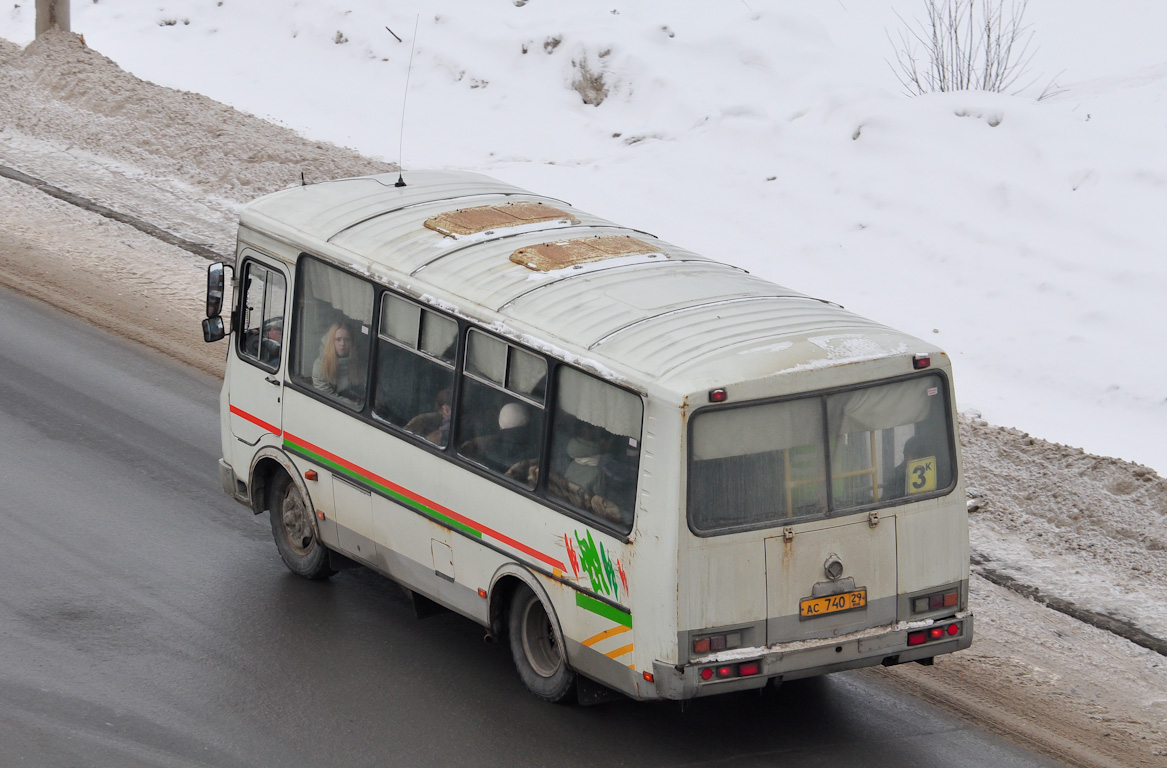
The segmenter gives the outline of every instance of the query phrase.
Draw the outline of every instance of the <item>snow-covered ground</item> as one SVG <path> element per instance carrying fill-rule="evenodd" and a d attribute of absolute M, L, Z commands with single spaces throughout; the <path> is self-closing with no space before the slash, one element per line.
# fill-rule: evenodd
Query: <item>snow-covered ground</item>
<path fill-rule="evenodd" d="M 1167 470 L 1167 356 L 1162 355 L 1167 288 L 1167 89 L 1167 4 L 1153 0 L 1031 0 L 1026 15 L 1036 52 L 1019 96 L 968 92 L 907 98 L 892 68 L 903 24 L 923 18 L 924 0 L 843 0 L 802 4 L 784 0 L 675 1 L 453 0 L 430 2 L 303 0 L 278 7 L 240 0 L 99 0 L 72 3 L 72 29 L 126 70 L 162 85 L 194 91 L 321 139 L 412 168 L 458 168 L 482 171 L 561 199 L 940 343 L 954 357 L 961 410 L 1056 441 Z M 0 37 L 24 44 L 33 38 L 34 3 L 28 0 L 0 12 Z M 606 97 L 590 106 L 572 86 L 585 72 L 602 79 Z"/>

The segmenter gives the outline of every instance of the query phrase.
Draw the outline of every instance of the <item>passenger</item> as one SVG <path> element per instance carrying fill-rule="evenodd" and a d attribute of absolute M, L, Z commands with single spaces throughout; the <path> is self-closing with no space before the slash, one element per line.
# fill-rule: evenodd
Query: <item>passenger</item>
<path fill-rule="evenodd" d="M 278 366 L 281 354 L 283 333 L 282 324 L 282 316 L 266 321 L 264 328 L 263 336 L 260 342 L 260 355 L 261 361 L 268 365 Z"/>
<path fill-rule="evenodd" d="M 363 368 L 355 351 L 352 333 L 346 324 L 339 322 L 333 324 L 323 336 L 320 355 L 313 365 L 312 380 L 315 388 L 321 391 L 355 401 L 359 401 L 363 394 Z"/>
<path fill-rule="evenodd" d="M 605 453 L 599 428 L 581 421 L 579 433 L 568 441 L 566 449 L 570 462 L 564 470 L 564 478 L 587 494 L 599 493 L 602 476 L 600 465 Z"/>
<path fill-rule="evenodd" d="M 436 397 L 434 411 L 416 416 L 407 423 L 404 428 L 409 432 L 420 435 L 430 442 L 440 446 L 445 446 L 448 439 L 451 415 L 451 393 L 449 389 L 442 389 Z"/>
<path fill-rule="evenodd" d="M 508 469 L 518 462 L 529 459 L 532 451 L 531 441 L 530 416 L 526 407 L 518 403 L 508 403 L 501 408 L 498 419 L 499 431 L 491 440 L 489 452 L 499 467 Z"/>
<path fill-rule="evenodd" d="M 603 429 L 582 420 L 574 420 L 566 444 L 560 441 L 553 462 L 554 469 L 549 476 L 549 492 L 575 507 L 586 510 L 591 510 L 602 517 L 615 520 L 619 517 L 619 511 L 614 503 L 605 498 L 605 466 L 611 436 Z"/>
<path fill-rule="evenodd" d="M 526 481 L 528 464 L 537 463 L 537 441 L 532 439 L 530 416 L 526 407 L 521 404 L 512 402 L 505 405 L 500 409 L 497 421 L 499 432 L 470 440 L 460 446 L 459 453 L 516 479 Z"/>
<path fill-rule="evenodd" d="M 576 508 L 590 512 L 601 518 L 623 525 L 630 524 L 634 506 L 640 450 L 637 440 L 611 433 L 605 428 L 564 414 L 561 423 L 565 431 L 555 438 L 547 487 L 549 494 Z"/>
<path fill-rule="evenodd" d="M 639 449 L 633 440 L 617 437 L 617 450 L 605 454 L 601 461 L 600 465 L 603 494 L 610 503 L 618 505 L 622 509 L 631 509 L 634 501 L 639 461 Z M 618 445 L 622 440 L 627 440 L 622 448 Z"/>

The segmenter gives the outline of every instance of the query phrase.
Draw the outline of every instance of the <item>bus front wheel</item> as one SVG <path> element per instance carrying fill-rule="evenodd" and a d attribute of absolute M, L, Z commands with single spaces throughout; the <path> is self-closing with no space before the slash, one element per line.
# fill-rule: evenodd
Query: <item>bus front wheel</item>
<path fill-rule="evenodd" d="M 551 617 L 543 603 L 526 584 L 517 587 L 512 597 L 508 624 L 510 645 L 516 668 L 522 681 L 531 692 L 549 702 L 561 702 L 570 694 L 575 681 L 575 674 L 567 665 L 565 655 L 555 633 Z"/>
<path fill-rule="evenodd" d="M 285 564 L 293 573 L 312 580 L 326 579 L 335 573 L 329 566 L 328 550 L 317 540 L 311 517 L 311 511 L 292 479 L 286 473 L 280 473 L 272 484 L 268 507 L 273 535 L 278 549 Z"/>

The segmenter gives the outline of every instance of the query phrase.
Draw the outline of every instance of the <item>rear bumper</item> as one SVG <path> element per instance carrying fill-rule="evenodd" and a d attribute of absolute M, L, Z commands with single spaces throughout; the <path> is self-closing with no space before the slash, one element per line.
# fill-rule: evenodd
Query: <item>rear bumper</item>
<path fill-rule="evenodd" d="M 912 623 L 903 622 L 888 627 L 876 628 L 828 639 L 782 643 L 762 648 L 739 649 L 696 659 L 680 666 L 655 660 L 653 674 L 657 695 L 667 699 L 686 699 L 735 691 L 761 688 L 774 681 L 799 679 L 869 666 L 890 665 L 927 659 L 967 648 L 972 644 L 973 613 L 963 612 L 950 619 Z M 908 634 L 932 627 L 946 627 L 953 624 L 959 624 L 959 634 L 908 646 Z M 744 663 L 747 667 L 756 661 L 759 672 L 743 676 L 738 674 Z M 702 670 L 712 670 L 712 677 L 708 680 L 702 679 Z M 731 674 L 720 676 L 726 669 Z"/>

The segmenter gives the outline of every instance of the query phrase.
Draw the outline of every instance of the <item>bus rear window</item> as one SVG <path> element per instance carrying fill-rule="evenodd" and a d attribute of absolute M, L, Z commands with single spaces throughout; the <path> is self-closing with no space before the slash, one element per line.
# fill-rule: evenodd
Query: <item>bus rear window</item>
<path fill-rule="evenodd" d="M 944 383 L 939 376 L 929 376 L 805 398 L 702 411 L 693 417 L 688 478 L 688 513 L 691 530 L 700 534 L 782 525 L 790 521 L 855 512 L 943 493 L 952 486 L 951 432 Z"/>

